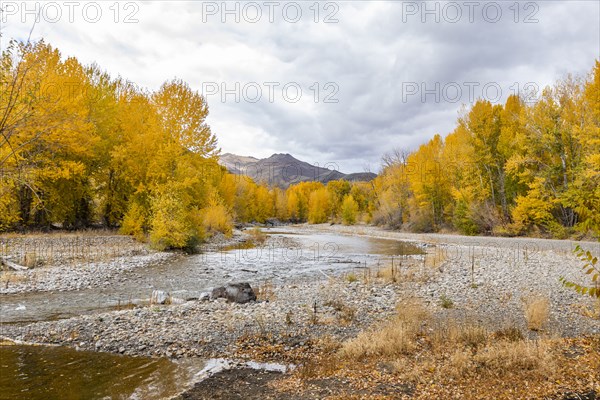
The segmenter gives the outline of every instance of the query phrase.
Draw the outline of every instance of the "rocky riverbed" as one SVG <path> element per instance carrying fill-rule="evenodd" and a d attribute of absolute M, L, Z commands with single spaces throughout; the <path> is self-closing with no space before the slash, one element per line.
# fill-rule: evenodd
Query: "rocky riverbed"
<path fill-rule="evenodd" d="M 57 234 L 18 236 L 0 238 L 0 258 L 24 266 L 26 270 L 11 270 L 7 265 L 0 269 L 0 295 L 35 292 L 54 292 L 73 291 L 101 287 L 107 287 L 128 278 L 127 273 L 137 271 L 141 273 L 150 266 L 170 263 L 183 256 L 181 252 L 162 252 L 153 250 L 147 245 L 136 241 L 129 236 L 88 233 L 84 235 L 71 234 L 62 236 Z M 223 246 L 234 246 L 247 238 L 239 231 L 235 231 L 233 237 L 227 238 L 222 235 L 217 235 L 203 245 L 200 251 L 216 251 Z"/>
<path fill-rule="evenodd" d="M 79 290 L 87 288 L 107 286 L 119 280 L 124 272 L 145 268 L 149 265 L 167 262 L 176 257 L 177 253 L 156 252 L 126 236 L 93 234 L 81 235 L 53 235 L 14 236 L 0 239 L 0 247 L 2 258 L 27 268 L 26 270 L 12 270 L 6 265 L 0 273 L 0 294 L 9 294 L 35 292 L 54 292 Z"/>
<path fill-rule="evenodd" d="M 396 305 L 402 299 L 417 297 L 442 323 L 450 319 L 477 322 L 492 330 L 514 325 L 533 338 L 600 334 L 600 320 L 589 317 L 598 312 L 596 302 L 561 286 L 559 276 L 584 282 L 587 277 L 581 273 L 581 264 L 571 252 L 575 243 L 537 239 L 473 238 L 450 235 L 417 235 L 386 231 L 373 227 L 309 226 L 286 227 L 291 236 L 327 234 L 327 238 L 353 236 L 375 237 L 424 243 L 427 254 L 383 259 L 365 266 L 359 263 L 330 274 L 315 273 L 311 276 L 274 283 L 253 284 L 258 300 L 244 304 L 229 303 L 224 299 L 200 299 L 172 305 L 155 305 L 79 316 L 63 320 L 0 325 L 0 336 L 30 342 L 59 344 L 81 349 L 132 355 L 161 356 L 177 359 L 188 357 L 254 359 L 286 362 L 318 350 L 324 340 L 339 343 L 394 314 Z M 546 299 L 549 316 L 540 329 L 529 330 L 525 311 L 531 299 Z M 78 272 L 68 268 L 56 267 L 53 275 L 61 275 L 59 282 L 77 281 Z M 135 256 L 166 262 L 173 256 L 166 252 Z M 143 274 L 144 264 L 126 264 L 138 269 Z M 598 243 L 583 243 L 594 252 Z M 101 280 L 114 279 L 116 275 L 103 275 Z M 73 287 L 68 285 L 53 283 L 54 287 Z M 337 261 L 324 259 L 325 264 Z"/>
<path fill-rule="evenodd" d="M 320 275 L 303 282 L 255 288 L 259 293 L 259 301 L 246 304 L 229 303 L 222 299 L 211 301 L 192 301 L 179 305 L 143 307 L 134 309 L 78 317 L 65 320 L 3 327 L 4 335 L 28 341 L 65 344 L 85 349 L 133 354 L 174 357 L 196 356 L 207 357 L 223 357 L 234 352 L 237 340 L 245 336 L 268 334 L 285 346 L 296 346 L 320 335 L 331 335 L 341 339 L 351 336 L 374 321 L 391 314 L 400 297 L 415 296 L 422 298 L 434 312 L 449 314 L 454 318 L 474 319 L 491 326 L 512 325 L 526 327 L 524 308 L 529 298 L 546 296 L 549 302 L 549 319 L 545 332 L 560 335 L 575 335 L 600 332 L 599 321 L 584 316 L 584 309 L 593 310 L 594 302 L 562 287 L 557 278 L 567 274 L 575 279 L 585 279 L 579 272 L 579 263 L 570 253 L 554 248 L 543 248 L 544 243 L 525 257 L 514 245 L 514 240 L 497 240 L 495 247 L 480 241 L 475 245 L 466 243 L 463 237 L 452 238 L 455 244 L 433 235 L 427 240 L 435 245 L 425 257 L 397 258 L 394 280 L 384 274 L 379 279 L 377 267 L 355 269 L 330 279 Z M 68 281 L 77 282 L 80 272 L 65 269 L 56 274 Z M 315 230 L 340 230 L 339 234 L 349 234 L 346 228 L 319 227 L 299 227 L 300 232 Z M 170 256 L 164 253 L 154 253 L 155 258 Z M 386 235 L 386 231 L 372 230 L 377 234 Z"/>
<path fill-rule="evenodd" d="M 107 351 L 130 355 L 142 355 L 175 357 L 228 357 L 234 354 L 243 339 L 259 336 L 269 337 L 272 344 L 287 348 L 302 347 L 316 338 L 327 335 L 342 339 L 355 335 L 360 329 L 393 312 L 400 288 L 390 285 L 367 285 L 359 282 L 349 283 L 343 280 L 333 280 L 259 289 L 259 301 L 245 304 L 228 303 L 224 298 L 211 301 L 190 301 L 180 305 L 158 305 L 134 309 L 24 325 L 5 325 L 1 327 L 3 336 L 30 342 L 61 344 L 87 350 Z"/>

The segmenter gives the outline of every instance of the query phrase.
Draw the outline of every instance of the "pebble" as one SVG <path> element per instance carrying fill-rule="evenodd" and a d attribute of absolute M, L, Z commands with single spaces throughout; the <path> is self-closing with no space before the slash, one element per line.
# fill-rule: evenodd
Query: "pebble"
<path fill-rule="evenodd" d="M 327 335 L 341 341 L 354 336 L 367 327 L 394 314 L 399 300 L 416 296 L 426 299 L 427 306 L 434 315 L 458 315 L 465 317 L 472 313 L 492 327 L 512 323 L 525 329 L 524 303 L 530 295 L 548 296 L 550 303 L 549 333 L 570 336 L 600 332 L 600 322 L 585 317 L 572 305 L 593 306 L 593 299 L 584 297 L 563 287 L 558 280 L 561 275 L 584 282 L 579 261 L 569 251 L 573 243 L 526 238 L 527 243 L 537 243 L 536 251 L 528 253 L 526 260 L 514 248 L 522 249 L 522 240 L 501 238 L 468 238 L 452 235 L 414 235 L 360 227 L 373 237 L 436 241 L 425 248 L 432 253 L 438 248 L 452 248 L 451 256 L 441 262 L 443 269 L 432 268 L 428 281 L 409 281 L 392 284 L 357 281 L 350 283 L 341 276 L 337 279 L 325 280 L 319 275 L 300 283 L 273 285 L 273 297 L 242 305 L 229 303 L 222 299 L 212 301 L 201 295 L 199 299 L 180 304 L 107 312 L 97 315 L 84 315 L 68 319 L 27 324 L 7 324 L 2 326 L 4 336 L 25 341 L 74 345 L 69 339 L 72 332 L 78 332 L 78 345 L 83 349 L 152 356 L 183 357 L 229 357 L 240 339 L 269 333 L 274 343 L 287 349 L 309 345 L 310 339 Z M 60 280 L 51 280 L 45 287 L 49 290 L 72 289 L 71 278 L 76 280 L 89 273 L 78 271 L 73 276 Z M 152 259 L 163 260 L 163 253 L 153 253 L 118 264 L 125 268 L 143 266 Z M 329 305 L 333 300 L 354 310 L 353 320 L 342 324 L 342 313 Z M 440 306 L 440 296 L 445 296 L 454 303 L 454 309 L 448 310 Z M 97 279 L 100 286 L 115 279 L 110 273 Z M 329 227 L 334 233 L 352 232 L 353 227 Z M 474 272 L 471 276 L 472 259 L 469 254 L 476 254 Z M 313 310 L 315 301 L 317 305 L 316 325 Z M 324 228 L 300 227 L 308 231 Z M 416 265 L 423 263 L 415 258 Z"/>

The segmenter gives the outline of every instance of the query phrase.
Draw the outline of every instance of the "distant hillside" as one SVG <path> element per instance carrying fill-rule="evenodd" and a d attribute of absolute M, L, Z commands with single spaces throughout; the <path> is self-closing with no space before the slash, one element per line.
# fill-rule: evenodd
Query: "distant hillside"
<path fill-rule="evenodd" d="M 229 153 L 221 155 L 219 163 L 227 168 L 231 173 L 239 175 L 247 175 L 257 182 L 265 182 L 271 186 L 277 186 L 285 188 L 292 184 L 304 181 L 318 181 L 326 183 L 332 180 L 345 179 L 349 181 L 369 181 L 375 178 L 377 174 L 371 173 L 357 173 L 347 174 L 331 169 L 324 168 L 301 161 L 288 154 L 274 154 L 268 158 L 262 159 L 258 159 L 254 157 L 239 156 Z"/>

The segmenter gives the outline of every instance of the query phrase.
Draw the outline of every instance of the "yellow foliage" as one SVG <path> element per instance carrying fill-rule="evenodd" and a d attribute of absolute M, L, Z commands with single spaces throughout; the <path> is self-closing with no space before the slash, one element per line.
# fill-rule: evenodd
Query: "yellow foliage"
<path fill-rule="evenodd" d="M 134 236 L 138 240 L 143 241 L 145 237 L 145 231 L 147 215 L 147 210 L 137 202 L 135 201 L 130 204 L 129 209 L 125 215 L 123 219 L 122 224 L 120 230 L 122 234 Z"/>
<path fill-rule="evenodd" d="M 356 222 L 358 210 L 358 204 L 354 199 L 352 195 L 347 195 L 344 199 L 342 205 L 342 220 L 345 225 L 354 225 Z"/>
<path fill-rule="evenodd" d="M 326 188 L 322 187 L 310 193 L 309 202 L 308 221 L 312 224 L 317 224 L 326 222 L 329 214 L 329 194 Z"/>
<path fill-rule="evenodd" d="M 551 214 L 552 204 L 547 197 L 545 199 L 541 186 L 544 184 L 542 178 L 536 178 L 530 186 L 530 189 L 526 196 L 519 196 L 516 200 L 516 205 L 513 210 L 512 214 L 514 225 L 517 230 L 525 230 L 534 225 L 546 225 L 553 219 Z"/>
<path fill-rule="evenodd" d="M 196 236 L 195 227 L 191 225 L 191 221 L 187 217 L 187 212 L 181 199 L 177 192 L 173 191 L 165 191 L 155 196 L 152 202 L 152 211 L 150 237 L 150 241 L 154 247 L 161 250 L 186 247 L 190 241 Z"/>
<path fill-rule="evenodd" d="M 202 216 L 203 226 L 208 234 L 222 233 L 228 236 L 232 236 L 232 229 L 233 219 L 225 206 L 217 201 L 213 201 L 210 205 L 203 210 Z"/>
<path fill-rule="evenodd" d="M 19 221 L 19 217 L 17 211 L 17 206 L 16 199 L 10 195 L 13 188 L 13 183 L 0 176 L 0 183 L 2 184 L 0 187 L 0 232 L 12 229 Z"/>
<path fill-rule="evenodd" d="M 282 221 L 288 220 L 289 218 L 287 203 L 286 194 L 282 189 L 278 188 L 273 188 L 272 193 L 274 209 L 274 216 L 278 219 Z"/>
<path fill-rule="evenodd" d="M 272 217 L 297 222 L 323 223 L 329 220 L 353 224 L 360 213 L 375 223 L 424 231 L 454 228 L 469 234 L 515 230 L 521 232 L 538 225 L 556 236 L 567 235 L 574 229 L 600 231 L 600 64 L 597 60 L 589 78 L 567 78 L 544 90 L 536 104 L 527 104 L 517 96 L 510 96 L 504 105 L 480 100 L 462 114 L 455 129 L 444 140 L 439 134 L 412 153 L 399 151 L 383 158 L 385 168 L 373 183 L 352 183 L 342 180 L 329 182 L 326 186 L 319 182 L 300 182 L 284 191 L 229 174 L 215 162 L 220 150 L 207 122 L 208 106 L 205 99 L 182 80 L 167 81 L 155 92 L 144 91 L 121 78 L 113 79 L 96 66 L 85 67 L 74 58 L 64 58 L 59 51 L 42 41 L 28 44 L 12 41 L 1 56 L 0 84 L 0 167 L 2 186 L 0 190 L 0 230 L 61 224 L 68 228 L 81 228 L 101 223 L 142 239 L 149 233 L 153 243 L 160 248 L 186 247 L 203 237 L 204 231 L 231 234 L 233 219 L 243 222 L 263 222 Z"/>

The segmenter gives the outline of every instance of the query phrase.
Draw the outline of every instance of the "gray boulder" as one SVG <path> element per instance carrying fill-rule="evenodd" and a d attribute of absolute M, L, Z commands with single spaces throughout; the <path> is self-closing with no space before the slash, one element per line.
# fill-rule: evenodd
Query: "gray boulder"
<path fill-rule="evenodd" d="M 256 300 L 256 295 L 251 287 L 248 283 L 233 283 L 225 286 L 214 288 L 211 293 L 211 299 L 224 298 L 231 302 L 239 303 L 241 304 Z"/>

